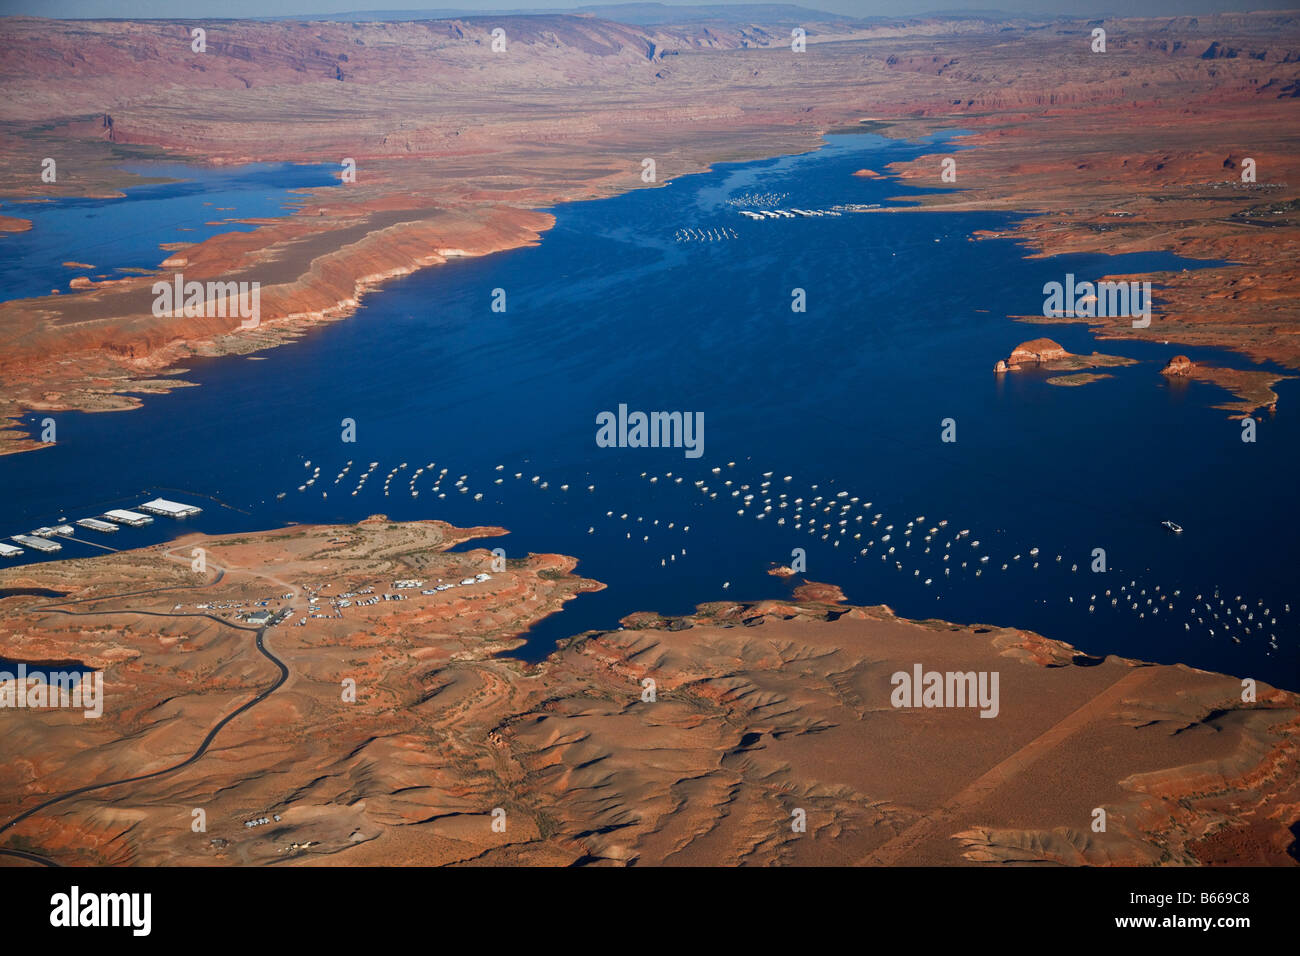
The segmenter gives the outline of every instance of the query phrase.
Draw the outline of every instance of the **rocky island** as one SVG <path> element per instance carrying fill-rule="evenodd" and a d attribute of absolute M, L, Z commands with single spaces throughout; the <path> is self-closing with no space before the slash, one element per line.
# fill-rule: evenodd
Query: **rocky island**
<path fill-rule="evenodd" d="M 999 374 L 1018 371 L 1030 367 L 1052 372 L 1075 372 L 1093 368 L 1116 367 L 1136 364 L 1136 360 L 1120 356 L 1113 356 L 1096 353 L 1086 356 L 1069 353 L 1059 343 L 1047 338 L 1039 338 L 1022 343 L 1014 348 L 1008 357 L 996 363 L 994 371 Z M 1109 376 L 1093 374 L 1059 376 L 1047 379 L 1050 384 L 1073 385 L 1097 380 Z"/>

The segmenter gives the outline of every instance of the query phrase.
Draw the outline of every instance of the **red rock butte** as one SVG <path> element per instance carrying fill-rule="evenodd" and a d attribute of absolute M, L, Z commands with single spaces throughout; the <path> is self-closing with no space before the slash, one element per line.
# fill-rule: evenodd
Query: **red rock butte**
<path fill-rule="evenodd" d="M 1039 338 L 1022 343 L 1013 349 L 1006 361 L 1007 367 L 1012 368 L 1026 364 L 1032 364 L 1036 365 L 1066 358 L 1070 355 L 1061 345 L 1048 338 Z"/>

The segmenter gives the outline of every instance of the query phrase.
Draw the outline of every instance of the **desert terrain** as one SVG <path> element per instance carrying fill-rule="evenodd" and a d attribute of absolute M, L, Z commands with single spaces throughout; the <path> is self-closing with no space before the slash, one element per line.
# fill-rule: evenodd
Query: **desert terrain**
<path fill-rule="evenodd" d="M 262 283 L 261 325 L 241 330 L 239 319 L 154 317 L 151 274 L 102 279 L 77 274 L 45 297 L 0 303 L 0 453 L 40 447 L 18 420 L 26 411 L 127 409 L 144 393 L 180 386 L 187 358 L 248 352 L 284 344 L 318 323 L 348 317 L 366 292 L 388 279 L 465 255 L 482 255 L 539 241 L 559 203 L 648 188 L 715 164 L 815 149 L 825 133 L 855 128 L 908 138 L 939 130 L 966 129 L 958 150 L 871 173 L 949 190 L 927 197 L 921 208 L 1023 211 L 1012 234 L 1030 255 L 1164 250 L 1220 264 L 1217 268 L 1144 276 L 1156 285 L 1156 315 L 1145 330 L 1123 320 L 1092 320 L 1098 334 L 1231 349 L 1275 376 L 1300 366 L 1296 332 L 1300 17 L 1285 12 L 1092 22 L 978 18 L 807 22 L 807 50 L 792 52 L 789 23 L 696 23 L 642 28 L 572 16 L 377 23 L 215 21 L 207 26 L 205 52 L 193 52 L 190 22 L 0 19 L 0 193 L 3 230 L 25 229 L 24 205 L 59 196 L 112 196 L 139 179 L 118 168 L 125 159 L 164 158 L 211 164 L 280 161 L 357 165 L 355 183 L 305 191 L 294 214 L 257 223 L 258 229 L 160 249 L 157 275 Z M 1237 391 L 1237 404 L 1250 406 L 1259 390 L 1238 389 L 1239 378 L 1202 371 L 1201 379 Z M 40 179 L 44 158 L 58 160 L 58 182 Z M 957 158 L 955 182 L 941 180 L 941 159 Z M 1106 52 L 1092 52 L 1092 30 L 1107 30 Z M 641 179 L 645 157 L 656 160 L 655 182 Z M 491 30 L 504 29 L 507 47 L 493 52 Z M 1242 181 L 1247 158 L 1254 161 L 1254 182 Z"/>
<path fill-rule="evenodd" d="M 0 571 L 0 648 L 10 660 L 79 662 L 105 674 L 103 717 L 62 710 L 9 710 L 0 791 L 0 859 L 12 864 L 538 864 L 545 865 L 898 864 L 1296 864 L 1295 829 L 1300 817 L 1300 696 L 1259 684 L 1251 701 L 1235 677 L 1112 657 L 1094 658 L 1026 631 L 899 619 L 886 607 L 851 607 L 834 587 L 792 578 L 789 600 L 715 602 L 679 619 L 634 613 L 616 630 L 575 635 L 537 666 L 504 656 L 531 624 L 598 583 L 574 576 L 572 558 L 536 554 L 493 568 L 493 528 L 456 529 L 439 522 L 394 523 L 378 515 L 356 525 L 296 527 L 252 534 L 186 537 L 155 548 Z M 999 674 L 996 714 L 966 707 L 896 706 L 894 674 L 924 670 Z M 262 603 L 294 611 L 274 627 L 247 621 Z"/>

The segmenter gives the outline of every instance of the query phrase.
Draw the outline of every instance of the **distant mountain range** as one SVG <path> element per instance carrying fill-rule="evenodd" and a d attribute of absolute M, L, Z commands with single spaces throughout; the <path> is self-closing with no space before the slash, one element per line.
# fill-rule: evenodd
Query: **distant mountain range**
<path fill-rule="evenodd" d="M 831 23 L 879 23 L 906 19 L 897 17 L 855 17 L 789 4 L 723 4 L 677 5 L 650 2 L 620 3 L 561 8 L 502 9 L 489 11 L 452 8 L 409 10 L 372 10 L 325 14 L 304 14 L 266 19 L 289 20 L 326 20 L 339 22 L 402 21 L 479 18 L 489 16 L 584 15 L 631 25 L 646 26 L 687 23 L 696 21 L 757 22 L 773 25 L 795 25 L 812 22 Z M 990 11 L 964 11 L 960 13 L 915 14 L 911 18 L 930 16 L 1008 19 L 1009 14 Z"/>
<path fill-rule="evenodd" d="M 312 19 L 339 21 L 405 21 L 435 19 L 459 19 L 488 16 L 571 15 L 585 15 L 635 25 L 648 25 L 685 22 L 693 20 L 761 20 L 765 22 L 826 21 L 839 21 L 860 19 L 806 8 L 791 4 L 753 4 L 671 5 L 659 3 L 625 3 L 572 7 L 484 10 L 460 8 L 446 8 L 407 10 L 366 10 L 342 13 L 297 15 L 267 19 L 295 20 Z"/>

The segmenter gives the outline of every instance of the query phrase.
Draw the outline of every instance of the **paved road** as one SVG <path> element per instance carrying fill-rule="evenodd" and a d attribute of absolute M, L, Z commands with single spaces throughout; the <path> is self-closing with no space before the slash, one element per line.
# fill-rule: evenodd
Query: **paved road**
<path fill-rule="evenodd" d="M 100 616 L 108 614 L 133 614 L 168 617 L 206 617 L 220 624 L 241 630 L 256 631 L 255 649 L 278 668 L 278 677 L 271 686 L 224 717 L 213 726 L 194 753 L 186 759 L 170 767 L 136 776 L 90 785 L 60 794 L 32 807 L 0 826 L 0 835 L 33 815 L 54 805 L 84 794 L 120 785 L 154 779 L 180 770 L 194 763 L 204 755 L 220 731 L 233 720 L 270 696 L 287 680 L 288 667 L 265 646 L 266 628 L 244 627 L 210 614 L 171 614 L 163 612 L 121 610 L 78 612 L 61 609 L 54 605 L 44 605 L 41 609 L 76 616 Z M 59 866 L 54 860 L 29 852 L 0 848 L 0 855 L 10 856 L 49 866 Z M 62 603 L 76 604 L 109 598 L 151 593 L 176 588 L 158 588 L 77 600 Z M 194 587 L 207 587 L 219 582 L 224 575 L 224 569 L 219 568 L 217 577 L 212 581 Z"/>

